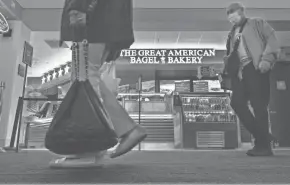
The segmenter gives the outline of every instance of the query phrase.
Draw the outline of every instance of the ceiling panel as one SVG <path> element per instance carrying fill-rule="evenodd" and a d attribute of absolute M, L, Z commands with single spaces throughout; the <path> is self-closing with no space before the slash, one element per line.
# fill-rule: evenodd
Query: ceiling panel
<path fill-rule="evenodd" d="M 223 8 L 231 2 L 233 1 L 231 0 L 201 0 L 203 1 L 197 0 L 143 0 L 133 0 L 134 7 L 141 8 Z M 273 0 L 257 0 L 253 1 L 245 0 L 240 0 L 246 7 L 251 8 L 290 8 L 289 0 L 275 0 L 275 3 L 273 3 Z M 64 4 L 64 0 L 17 0 L 20 5 L 25 8 L 62 8 L 63 4 Z"/>
<path fill-rule="evenodd" d="M 214 30 L 219 31 L 226 31 L 230 29 L 230 25 L 226 19 L 224 9 L 154 9 L 134 9 L 134 29 L 138 31 L 206 31 L 210 31 Z M 60 19 L 62 11 L 61 9 L 31 9 L 25 10 L 22 13 L 25 24 L 34 31 L 59 31 L 60 27 Z M 290 31 L 290 23 L 289 19 L 290 15 L 290 9 L 257 9 L 253 10 L 249 10 L 249 16 L 254 17 L 261 17 L 266 19 L 279 31 Z"/>
<path fill-rule="evenodd" d="M 200 43 L 203 44 L 207 44 L 214 43 L 223 44 L 225 41 L 227 37 L 228 32 L 203 32 L 202 35 Z"/>
<path fill-rule="evenodd" d="M 65 0 L 15 0 L 24 8 L 62 8 L 64 4 Z"/>
<path fill-rule="evenodd" d="M 139 31 L 135 31 L 137 32 L 134 32 L 135 38 L 139 40 L 148 40 L 152 39 L 154 40 L 156 36 L 156 32 Z"/>
<path fill-rule="evenodd" d="M 179 43 L 196 43 L 200 42 L 202 34 L 202 32 L 201 32 L 185 31 L 184 32 L 180 32 Z"/>
<path fill-rule="evenodd" d="M 159 43 L 174 43 L 178 42 L 179 34 L 179 32 L 174 32 L 168 31 L 166 32 L 156 32 L 156 42 Z"/>

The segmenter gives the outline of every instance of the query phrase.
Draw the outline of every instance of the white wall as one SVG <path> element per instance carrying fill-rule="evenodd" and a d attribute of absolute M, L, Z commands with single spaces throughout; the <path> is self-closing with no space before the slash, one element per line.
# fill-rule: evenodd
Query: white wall
<path fill-rule="evenodd" d="M 11 135 L 14 119 L 19 95 L 21 97 L 24 78 L 17 75 L 18 69 L 18 64 L 22 63 L 22 59 L 23 51 L 24 41 L 29 41 L 30 37 L 30 31 L 22 22 L 18 21 L 10 21 L 9 24 L 12 29 L 13 29 L 12 36 L 8 38 L 0 37 L 0 57 L 1 55 L 0 62 L 1 65 L 0 70 L 0 80 L 6 82 L 6 87 L 4 91 L 4 99 L 1 119 L 0 122 L 0 147 L 9 143 Z"/>

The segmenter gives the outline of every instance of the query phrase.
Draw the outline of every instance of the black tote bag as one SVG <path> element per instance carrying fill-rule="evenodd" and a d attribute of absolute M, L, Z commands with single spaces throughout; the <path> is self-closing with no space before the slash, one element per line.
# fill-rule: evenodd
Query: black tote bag
<path fill-rule="evenodd" d="M 51 124 L 46 134 L 45 143 L 45 147 L 54 153 L 62 155 L 72 155 L 77 154 L 90 153 L 108 149 L 116 145 L 118 141 L 107 113 L 102 104 L 101 96 L 96 93 L 88 79 L 81 81 L 76 79 L 70 88 L 53 119 Z M 73 52 L 73 62 L 78 62 L 79 48 L 79 44 L 75 44 L 75 48 L 78 52 Z M 87 57 L 83 57 L 86 59 L 86 65 L 88 65 Z"/>
<path fill-rule="evenodd" d="M 240 59 L 237 51 L 239 46 L 241 37 L 236 39 L 235 44 L 234 42 L 232 53 L 230 50 L 230 44 L 232 37 L 231 39 L 230 35 L 227 41 L 227 58 L 225 62 L 225 67 L 222 74 L 221 75 L 221 89 L 228 90 L 232 90 L 232 78 L 236 77 L 238 74 L 240 66 Z M 243 30 L 246 23 L 247 23 L 247 19 L 246 19 L 241 26 L 240 31 L 239 29 L 239 34 L 242 33 Z M 235 31 L 235 27 L 234 27 L 231 32 Z"/>

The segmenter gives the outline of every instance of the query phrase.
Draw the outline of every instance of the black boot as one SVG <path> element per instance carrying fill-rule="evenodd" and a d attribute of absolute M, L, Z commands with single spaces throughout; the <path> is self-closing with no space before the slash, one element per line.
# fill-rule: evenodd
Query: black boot
<path fill-rule="evenodd" d="M 255 157 L 262 156 L 272 156 L 274 155 L 272 149 L 271 143 L 270 143 L 266 146 L 261 146 L 255 145 L 253 149 L 249 150 L 248 150 L 246 154 L 249 156 Z"/>
<path fill-rule="evenodd" d="M 275 146 L 278 145 L 278 139 L 274 136 L 271 134 L 269 134 L 269 141 L 272 148 L 273 148 L 277 147 Z M 253 151 L 251 150 L 255 150 L 259 149 L 258 145 L 259 145 L 255 139 L 254 145 L 255 146 L 251 149 L 247 151 L 247 153 L 251 153 Z"/>

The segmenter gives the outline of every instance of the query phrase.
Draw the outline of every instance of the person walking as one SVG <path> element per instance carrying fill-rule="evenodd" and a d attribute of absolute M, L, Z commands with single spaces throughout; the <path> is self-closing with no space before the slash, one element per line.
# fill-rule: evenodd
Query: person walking
<path fill-rule="evenodd" d="M 273 137 L 269 132 L 268 108 L 270 97 L 270 72 L 272 67 L 275 63 L 279 55 L 280 47 L 275 34 L 275 30 L 264 20 L 260 18 L 250 18 L 246 17 L 244 6 L 240 3 L 232 3 L 225 9 L 229 20 L 233 26 L 229 34 L 227 42 L 227 49 L 231 52 L 224 58 L 225 66 L 225 70 L 231 77 L 232 94 L 231 101 L 231 105 L 239 118 L 246 128 L 253 136 L 255 140 L 253 149 L 247 151 L 247 155 L 252 156 L 272 156 L 273 154 L 271 143 Z M 249 101 L 253 109 L 254 115 L 250 110 L 247 102 Z"/>
<path fill-rule="evenodd" d="M 63 11 L 61 25 L 61 42 L 66 41 L 81 42 L 85 39 L 87 39 L 89 44 L 88 53 L 89 66 L 88 67 L 88 79 L 97 93 L 100 81 L 96 80 L 101 77 L 100 69 L 103 63 L 117 60 L 121 51 L 128 48 L 133 44 L 134 40 L 132 12 L 132 0 L 66 0 Z M 108 113 L 112 123 L 115 132 L 120 141 L 115 150 L 111 153 L 110 157 L 113 158 L 123 155 L 128 152 L 143 140 L 147 136 L 145 129 L 135 123 L 129 116 L 125 109 L 120 105 L 116 99 L 111 98 L 115 96 L 114 92 L 110 93 L 108 92 L 104 93 L 101 91 L 104 106 Z M 63 158 L 51 162 L 51 166 L 74 167 L 82 167 L 98 165 L 106 153 L 106 151 L 101 151 L 94 154 L 85 154 L 81 156 Z M 71 78 L 74 79 L 74 70 Z"/>

